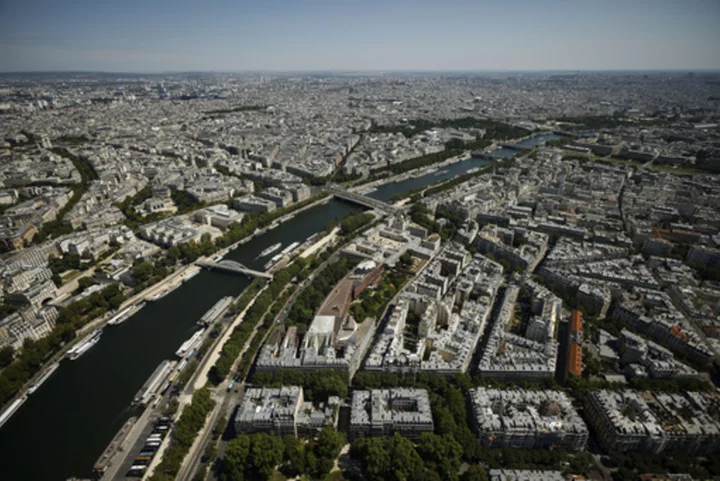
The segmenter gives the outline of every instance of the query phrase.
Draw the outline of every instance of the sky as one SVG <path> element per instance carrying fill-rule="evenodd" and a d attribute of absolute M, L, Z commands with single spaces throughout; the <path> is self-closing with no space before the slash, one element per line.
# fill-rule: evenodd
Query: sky
<path fill-rule="evenodd" d="M 720 0 L 360 0 L 0 0 L 0 72 L 50 71 L 165 72 L 182 71 L 412 71 L 643 70 L 681 70 L 720 69 Z"/>

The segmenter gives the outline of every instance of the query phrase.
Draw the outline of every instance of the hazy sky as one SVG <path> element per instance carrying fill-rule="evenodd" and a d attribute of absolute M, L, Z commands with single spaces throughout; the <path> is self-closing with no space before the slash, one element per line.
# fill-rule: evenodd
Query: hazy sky
<path fill-rule="evenodd" d="M 493 70 L 720 69 L 720 0 L 495 0 L 252 0 L 0 0 L 0 71 L 95 70 L 118 72 L 289 70 Z"/>

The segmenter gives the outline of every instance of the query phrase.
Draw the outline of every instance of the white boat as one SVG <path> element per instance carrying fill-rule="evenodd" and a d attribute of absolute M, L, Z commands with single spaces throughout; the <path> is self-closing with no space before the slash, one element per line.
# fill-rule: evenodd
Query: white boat
<path fill-rule="evenodd" d="M 260 253 L 257 257 L 257 258 L 261 258 L 266 256 L 277 250 L 282 246 L 282 245 L 281 241 L 267 248 Z"/>
<path fill-rule="evenodd" d="M 176 284 L 171 284 L 169 287 L 157 294 L 148 299 L 150 301 L 156 301 L 163 298 L 164 297 L 168 294 L 176 289 L 180 285 Z"/>
<path fill-rule="evenodd" d="M 28 395 L 32 394 L 52 375 L 59 366 L 59 363 L 56 362 L 47 369 L 36 382 L 29 387 L 28 391 Z"/>
<path fill-rule="evenodd" d="M 22 398 L 18 399 L 11 404 L 0 416 L 0 427 L 5 424 L 27 399 L 27 396 L 23 396 Z"/>
<path fill-rule="evenodd" d="M 300 245 L 300 242 L 293 242 L 280 252 L 281 256 L 289 253 Z"/>
<path fill-rule="evenodd" d="M 110 325 L 118 325 L 124 322 L 141 309 L 145 306 L 145 303 L 143 302 L 125 309 L 112 318 L 108 323 Z"/>
<path fill-rule="evenodd" d="M 275 255 L 264 265 L 264 269 L 267 270 L 268 269 L 276 263 L 284 256 L 285 252 L 284 251 Z"/>
<path fill-rule="evenodd" d="M 207 326 L 215 322 L 220 316 L 230 305 L 234 300 L 232 296 L 227 296 L 222 298 L 211 307 L 201 318 L 197 323 L 202 326 Z"/>
<path fill-rule="evenodd" d="M 186 340 L 175 353 L 177 356 L 182 358 L 192 351 L 197 343 L 201 338 L 204 331 L 202 329 L 193 334 L 193 335 L 190 339 Z"/>
<path fill-rule="evenodd" d="M 76 360 L 91 348 L 99 341 L 102 334 L 102 329 L 96 329 L 93 333 L 84 340 L 77 344 L 71 349 L 67 353 L 66 357 L 71 360 Z"/>
<path fill-rule="evenodd" d="M 147 299 L 148 301 L 152 301 L 153 302 L 158 300 L 162 298 L 167 293 L 165 292 L 161 292 Z"/>
<path fill-rule="evenodd" d="M 197 275 L 199 274 L 200 270 L 196 270 L 188 274 L 183 277 L 183 282 L 185 282 L 191 279 Z"/>

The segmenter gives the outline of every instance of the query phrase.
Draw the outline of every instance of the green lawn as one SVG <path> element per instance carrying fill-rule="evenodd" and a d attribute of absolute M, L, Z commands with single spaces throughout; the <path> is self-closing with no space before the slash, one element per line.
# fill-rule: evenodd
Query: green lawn
<path fill-rule="evenodd" d="M 74 270 L 69 270 L 62 273 L 61 276 L 63 283 L 67 282 L 73 278 L 81 272 L 77 270 L 72 269 Z"/>

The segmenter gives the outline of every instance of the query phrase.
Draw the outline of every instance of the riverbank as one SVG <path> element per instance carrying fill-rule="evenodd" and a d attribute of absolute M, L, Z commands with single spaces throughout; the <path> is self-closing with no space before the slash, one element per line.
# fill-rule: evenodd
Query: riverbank
<path fill-rule="evenodd" d="M 332 195 L 328 195 L 316 201 L 291 212 L 274 220 L 272 224 L 261 229 L 258 229 L 251 234 L 233 244 L 218 251 L 215 256 L 219 255 L 223 257 L 232 251 L 255 238 L 259 237 L 279 227 L 284 223 L 292 219 L 299 214 L 305 211 L 316 207 L 320 205 L 326 204 L 332 200 Z"/>
<path fill-rule="evenodd" d="M 28 391 L 44 374 L 47 369 L 54 364 L 62 361 L 68 353 L 68 351 L 84 340 L 87 335 L 97 329 L 105 328 L 109 320 L 113 318 L 117 313 L 125 309 L 134 307 L 145 301 L 145 299 L 153 296 L 160 292 L 170 284 L 177 280 L 198 267 L 192 264 L 180 268 L 161 281 L 149 287 L 137 294 L 126 300 L 114 311 L 109 311 L 101 316 L 90 321 L 79 329 L 75 331 L 75 337 L 72 341 L 67 343 L 41 366 L 40 371 L 27 381 L 17 394 L 9 401 L 4 406 L 0 407 L 0 412 L 3 412 L 17 400 L 29 396 Z"/>
<path fill-rule="evenodd" d="M 95 329 L 104 328 L 109 320 L 117 313 L 127 308 L 131 308 L 168 290 L 175 285 L 182 283 L 184 277 L 196 269 L 201 269 L 196 265 L 199 259 L 189 264 L 181 266 L 161 280 L 127 299 L 115 311 L 109 311 L 94 319 L 75 331 L 75 338 L 65 345 L 43 364 L 36 374 L 28 380 L 16 394 L 0 408 L 0 412 L 3 412 L 17 400 L 26 397 L 29 389 L 43 374 L 46 369 L 53 364 L 62 360 L 70 349 Z M 219 251 L 214 255 L 224 256 L 246 243 L 280 226 L 300 213 L 331 201 L 333 196 L 326 195 L 314 201 L 275 219 L 271 225 L 256 231 L 233 244 Z M 94 266 L 76 275 L 75 280 L 92 274 L 98 266 Z M 70 287 L 67 283 L 63 288 L 67 289 Z M 107 262 L 109 258 L 102 261 Z"/>

